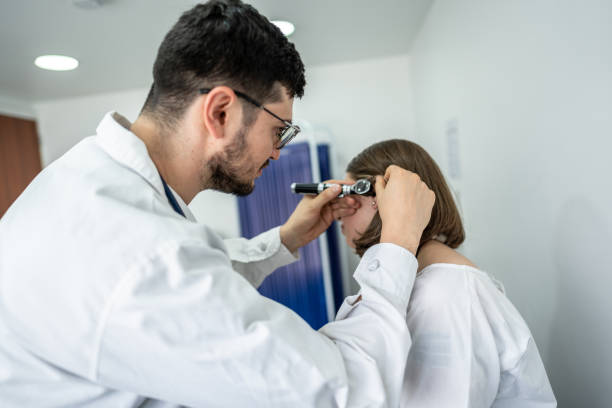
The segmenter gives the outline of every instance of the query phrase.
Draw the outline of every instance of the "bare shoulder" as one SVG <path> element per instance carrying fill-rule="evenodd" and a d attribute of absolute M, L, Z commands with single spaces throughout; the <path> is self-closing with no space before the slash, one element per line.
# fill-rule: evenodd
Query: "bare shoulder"
<path fill-rule="evenodd" d="M 440 242 L 435 240 L 427 242 L 421 246 L 417 259 L 419 264 L 418 269 L 420 271 L 430 265 L 438 263 L 444 263 L 476 267 L 476 265 L 470 260 L 455 250 Z"/>

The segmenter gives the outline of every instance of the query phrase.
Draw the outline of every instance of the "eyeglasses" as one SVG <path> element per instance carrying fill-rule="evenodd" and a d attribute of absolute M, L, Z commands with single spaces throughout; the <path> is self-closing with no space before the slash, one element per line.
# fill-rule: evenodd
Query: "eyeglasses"
<path fill-rule="evenodd" d="M 237 96 L 242 98 L 253 105 L 263 110 L 286 125 L 277 133 L 278 140 L 275 146 L 279 150 L 282 148 L 298 135 L 301 130 L 299 126 L 295 125 L 290 122 L 283 119 L 265 107 L 259 102 L 247 95 L 237 90 L 233 90 L 236 95 Z M 213 89 L 209 88 L 203 88 L 198 90 L 200 94 L 207 94 Z"/>

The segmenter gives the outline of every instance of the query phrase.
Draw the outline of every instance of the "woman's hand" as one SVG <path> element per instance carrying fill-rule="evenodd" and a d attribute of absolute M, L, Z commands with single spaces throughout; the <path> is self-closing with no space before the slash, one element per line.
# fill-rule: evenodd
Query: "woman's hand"
<path fill-rule="evenodd" d="M 382 222 L 381 242 L 387 242 L 399 245 L 416 254 L 423 231 L 428 225 L 435 200 L 435 195 L 420 178 L 417 174 L 391 164 L 387 169 L 384 176 L 377 176 L 375 185 L 378 209 Z"/>

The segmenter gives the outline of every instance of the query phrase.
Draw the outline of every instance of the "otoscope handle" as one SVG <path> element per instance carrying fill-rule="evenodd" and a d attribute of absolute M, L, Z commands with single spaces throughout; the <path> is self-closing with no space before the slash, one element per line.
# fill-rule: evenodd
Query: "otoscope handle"
<path fill-rule="evenodd" d="M 318 194 L 331 185 L 324 183 L 292 183 L 291 188 L 292 192 L 298 194 Z"/>
<path fill-rule="evenodd" d="M 338 197 L 343 197 L 349 195 L 376 196 L 375 191 L 371 181 L 367 179 L 360 179 L 351 185 L 341 185 L 341 191 Z M 293 193 L 302 194 L 319 194 L 326 189 L 335 185 L 336 184 L 324 183 L 291 183 L 291 189 Z"/>
<path fill-rule="evenodd" d="M 331 187 L 337 185 L 332 183 L 292 183 L 291 188 L 292 192 L 298 194 L 319 194 L 326 189 Z M 351 190 L 352 185 L 341 185 L 341 191 L 337 197 L 343 197 L 350 194 L 354 194 Z"/>

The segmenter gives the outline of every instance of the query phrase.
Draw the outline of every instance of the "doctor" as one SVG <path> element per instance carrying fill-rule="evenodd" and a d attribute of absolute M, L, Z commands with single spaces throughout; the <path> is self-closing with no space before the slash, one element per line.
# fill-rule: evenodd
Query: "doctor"
<path fill-rule="evenodd" d="M 298 249 L 323 232 L 332 222 L 331 202 L 338 190 L 303 200 L 286 223 L 251 240 L 223 240 L 206 226 L 196 222 L 187 205 L 198 192 L 210 188 L 240 195 L 248 194 L 268 161 L 278 159 L 279 150 L 300 130 L 291 123 L 293 98 L 303 95 L 304 67 L 293 45 L 252 7 L 235 0 L 215 0 L 186 11 L 162 42 L 153 68 L 154 82 L 141 114 L 133 124 L 114 111 L 102 118 L 95 136 L 86 138 L 45 169 L 28 187 L 0 221 L 0 407 L 166 407 L 183 405 L 205 407 L 377 407 L 398 406 L 404 367 L 411 341 L 404 318 L 417 267 L 414 253 L 431 212 L 435 196 L 416 175 L 393 166 L 376 183 L 383 228 L 381 242 L 365 254 L 355 273 L 362 296 L 345 301 L 335 321 L 315 332 L 294 312 L 258 294 L 256 288 L 271 271 L 294 260 Z"/>

